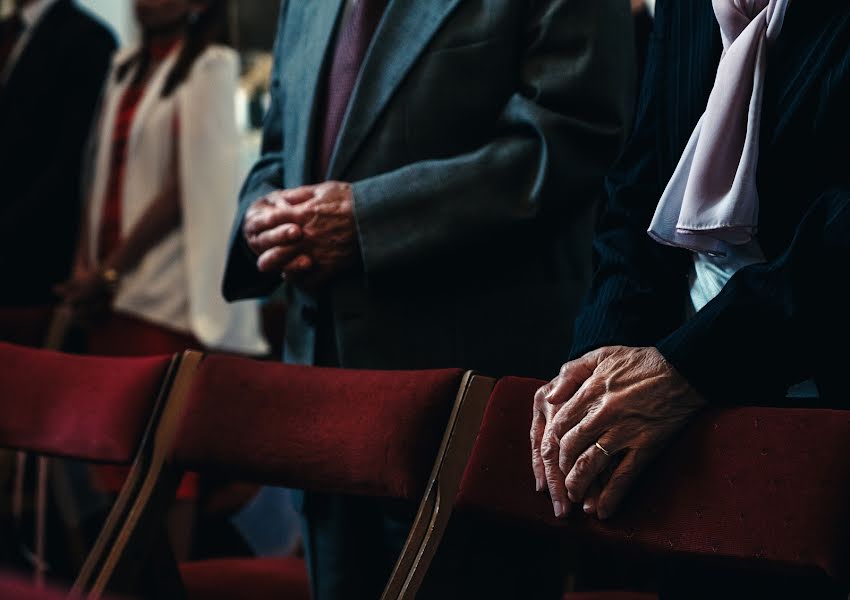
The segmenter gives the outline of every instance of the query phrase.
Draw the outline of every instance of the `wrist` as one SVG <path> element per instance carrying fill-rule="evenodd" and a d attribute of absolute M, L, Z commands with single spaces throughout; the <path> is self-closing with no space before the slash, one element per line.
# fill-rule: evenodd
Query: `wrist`
<path fill-rule="evenodd" d="M 117 292 L 121 282 L 121 274 L 116 268 L 107 266 L 99 270 L 99 278 L 106 288 L 113 294 Z"/>

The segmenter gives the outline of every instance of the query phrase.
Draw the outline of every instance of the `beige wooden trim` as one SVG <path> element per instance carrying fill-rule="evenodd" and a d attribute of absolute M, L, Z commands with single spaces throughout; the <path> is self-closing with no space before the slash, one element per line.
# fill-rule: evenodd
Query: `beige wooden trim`
<path fill-rule="evenodd" d="M 134 537 L 149 500 L 157 489 L 161 473 L 166 465 L 180 423 L 187 398 L 197 369 L 204 357 L 202 353 L 194 351 L 185 351 L 183 355 L 153 439 L 150 464 L 138 493 L 131 506 L 126 519 L 110 550 L 90 592 L 86 597 L 90 600 L 96 600 L 101 597 L 114 576 L 130 540 Z M 176 487 L 179 480 L 172 484 Z"/>
<path fill-rule="evenodd" d="M 165 465 L 180 423 L 185 403 L 196 370 L 204 356 L 201 352 L 189 351 L 183 353 L 165 401 L 161 409 L 161 414 L 152 433 L 131 470 L 131 474 L 141 479 L 137 490 L 125 485 L 110 516 L 110 531 L 105 527 L 98 541 L 103 543 L 98 549 L 101 556 L 94 556 L 87 569 L 81 575 L 74 589 L 77 593 L 84 591 L 88 580 L 96 573 L 96 577 L 86 598 L 98 600 L 112 582 L 118 570 L 124 567 L 125 551 L 132 537 L 138 533 L 138 527 L 148 501 L 156 490 L 159 477 Z M 100 569 L 97 565 L 103 553 L 108 550 Z M 173 483 L 175 489 L 179 479 Z"/>
<path fill-rule="evenodd" d="M 445 531 L 452 512 L 455 498 L 467 463 L 476 439 L 491 392 L 495 384 L 495 379 L 481 376 L 470 371 L 466 373 L 463 379 L 439 449 L 431 475 L 407 540 L 383 593 L 382 600 L 405 600 L 415 598 Z"/>
<path fill-rule="evenodd" d="M 90 587 L 118 531 L 126 516 L 129 506 L 136 494 L 149 464 L 154 435 L 158 421 L 166 403 L 181 362 L 181 355 L 175 354 L 168 369 L 135 457 L 127 477 L 100 531 L 96 540 L 76 578 L 72 590 L 74 594 L 80 595 Z"/>

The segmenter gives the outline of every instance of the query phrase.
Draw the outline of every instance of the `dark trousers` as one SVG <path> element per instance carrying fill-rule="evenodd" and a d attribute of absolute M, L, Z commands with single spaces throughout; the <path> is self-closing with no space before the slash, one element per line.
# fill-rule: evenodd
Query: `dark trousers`
<path fill-rule="evenodd" d="M 306 553 L 314 600 L 378 599 L 406 540 L 416 509 L 414 504 L 335 495 L 306 493 L 302 512 Z M 523 599 L 561 599 L 563 587 L 563 569 L 556 539 L 545 534 L 512 528 L 483 519 L 455 515 L 452 520 L 418 596 L 422 600 Z"/>
<path fill-rule="evenodd" d="M 303 498 L 295 498 L 296 507 L 300 506 L 305 550 L 311 581 L 313 600 L 378 600 L 405 542 L 418 507 L 414 503 L 305 492 Z M 419 600 L 472 600 L 477 598 L 502 599 L 556 600 L 562 597 L 564 567 L 561 563 L 557 539 L 551 535 L 514 528 L 485 520 L 455 515 L 450 522 L 442 542 L 418 595 Z M 333 323 L 326 299 L 321 298 L 319 304 L 315 363 L 324 366 L 339 367 Z"/>

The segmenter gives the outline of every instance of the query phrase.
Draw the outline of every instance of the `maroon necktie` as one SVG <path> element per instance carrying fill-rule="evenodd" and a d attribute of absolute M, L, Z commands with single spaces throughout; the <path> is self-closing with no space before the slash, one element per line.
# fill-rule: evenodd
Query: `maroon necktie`
<path fill-rule="evenodd" d="M 2 75 L 18 41 L 25 28 L 20 16 L 17 12 L 10 17 L 0 21 L 0 75 Z"/>
<path fill-rule="evenodd" d="M 386 6 L 388 0 L 357 0 L 347 21 L 337 33 L 337 40 L 332 62 L 327 70 L 327 79 L 325 84 L 324 115 L 320 116 L 318 168 L 317 175 L 320 181 L 324 180 L 343 120 L 366 52 Z"/>

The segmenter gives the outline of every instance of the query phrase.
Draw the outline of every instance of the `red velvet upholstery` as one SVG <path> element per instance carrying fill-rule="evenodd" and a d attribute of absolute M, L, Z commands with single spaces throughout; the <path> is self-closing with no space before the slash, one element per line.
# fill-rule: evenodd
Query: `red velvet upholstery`
<path fill-rule="evenodd" d="M 225 356 L 208 356 L 199 367 L 175 447 L 175 460 L 192 471 L 214 470 L 217 474 L 320 491 L 341 491 L 375 496 L 418 499 L 431 467 L 462 377 L 461 370 L 406 372 L 376 372 L 292 366 Z"/>
<path fill-rule="evenodd" d="M 80 596 L 74 595 L 68 595 L 68 592 L 53 588 L 37 589 L 33 586 L 32 582 L 15 575 L 6 575 L 2 574 L 0 577 L 0 599 L 5 600 L 72 600 L 80 598 Z"/>
<path fill-rule="evenodd" d="M 296 558 L 264 558 L 262 559 L 234 559 L 212 560 L 184 563 L 180 565 L 180 570 L 189 600 L 265 600 L 274 599 L 297 600 L 310 600 L 310 590 L 306 567 L 303 560 Z"/>
<path fill-rule="evenodd" d="M 42 307 L 0 307 L 0 341 L 34 347 L 41 347 L 44 343 L 53 313 L 53 306 L 46 306 Z"/>
<path fill-rule="evenodd" d="M 458 497 L 458 509 L 486 511 L 505 519 L 559 526 L 575 534 L 584 534 L 642 550 L 732 561 L 738 566 L 775 569 L 797 574 L 825 573 L 841 579 L 848 577 L 850 523 L 850 411 L 755 408 L 710 409 L 687 428 L 654 463 L 625 502 L 622 511 L 605 524 L 578 513 L 561 522 L 555 521 L 547 494 L 534 492 L 528 437 L 534 391 L 543 382 L 513 378 L 501 379 L 494 391 Z"/>
<path fill-rule="evenodd" d="M 170 363 L 170 357 L 157 357 L 126 359 L 86 357 L 32 349 L 0 343 L 0 446 L 87 460 L 115 463 L 131 463 Z"/>

